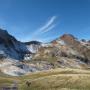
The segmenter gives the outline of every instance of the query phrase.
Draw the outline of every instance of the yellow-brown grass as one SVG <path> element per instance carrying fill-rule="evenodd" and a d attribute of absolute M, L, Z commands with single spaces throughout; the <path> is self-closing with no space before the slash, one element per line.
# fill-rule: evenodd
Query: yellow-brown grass
<path fill-rule="evenodd" d="M 75 69 L 71 69 L 67 68 L 68 69 L 54 69 L 47 71 L 37 72 L 29 74 L 24 76 L 16 77 L 7 77 L 3 76 L 5 77 L 1 76 L 0 79 L 0 86 L 7 84 L 11 85 L 14 82 L 12 81 L 17 81 L 18 83 L 19 90 L 90 90 L 90 71 L 88 70 Z M 26 85 L 26 81 L 32 82 L 31 83 L 31 85 L 29 86 Z"/>

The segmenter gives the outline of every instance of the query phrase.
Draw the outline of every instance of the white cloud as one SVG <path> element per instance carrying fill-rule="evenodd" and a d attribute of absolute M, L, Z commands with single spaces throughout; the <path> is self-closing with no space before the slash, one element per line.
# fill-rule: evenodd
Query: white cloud
<path fill-rule="evenodd" d="M 46 29 L 41 33 L 43 33 L 47 32 L 53 29 L 56 25 L 57 24 L 54 24 L 52 25 Z"/>
<path fill-rule="evenodd" d="M 35 38 L 43 33 L 45 33 L 52 30 L 52 29 L 56 26 L 55 21 L 57 18 L 57 16 L 52 16 L 46 23 L 46 24 L 41 27 L 34 32 L 32 36 L 34 38 Z"/>
<path fill-rule="evenodd" d="M 38 29 L 39 31 L 44 32 L 42 31 L 46 32 L 44 31 L 48 29 L 49 27 L 50 29 L 50 25 L 52 28 L 52 25 L 56 19 L 58 17 L 54 16 L 50 18 L 50 19 L 45 25 Z"/>

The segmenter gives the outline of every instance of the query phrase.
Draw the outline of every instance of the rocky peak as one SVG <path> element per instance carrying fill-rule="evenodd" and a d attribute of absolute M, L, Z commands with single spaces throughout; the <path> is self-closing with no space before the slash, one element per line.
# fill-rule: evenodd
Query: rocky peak
<path fill-rule="evenodd" d="M 71 34 L 65 34 L 61 36 L 60 39 L 64 41 L 66 43 L 70 45 L 75 45 L 79 44 L 79 42 L 76 37 L 75 37 Z"/>
<path fill-rule="evenodd" d="M 12 45 L 13 47 L 13 41 L 16 42 L 18 41 L 14 38 L 14 37 L 9 34 L 7 34 L 9 33 L 5 30 L 0 29 L 0 43 L 4 44 L 6 47 L 7 45 L 7 47 Z"/>
<path fill-rule="evenodd" d="M 4 55 L 2 56 L 6 56 L 5 55 L 10 58 L 17 59 L 19 60 L 22 59 L 25 53 L 29 52 L 25 44 L 17 40 L 5 30 L 0 29 L 0 52 L 4 51 L 3 52 L 5 53 L 3 53 Z"/>
<path fill-rule="evenodd" d="M 71 34 L 65 34 L 63 35 L 59 38 L 65 41 L 71 40 L 70 41 L 76 40 L 76 38 Z"/>

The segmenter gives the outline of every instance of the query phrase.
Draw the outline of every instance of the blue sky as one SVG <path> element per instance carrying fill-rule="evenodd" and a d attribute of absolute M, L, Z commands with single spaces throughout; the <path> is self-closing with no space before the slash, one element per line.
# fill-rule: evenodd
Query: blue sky
<path fill-rule="evenodd" d="M 60 36 L 65 33 L 69 33 L 74 35 L 80 39 L 84 38 L 88 40 L 89 38 L 90 40 L 90 0 L 0 0 L 0 27 L 7 30 L 7 31 L 18 39 L 18 40 L 25 41 L 35 40 L 44 41 L 46 42 L 54 39 Z"/>

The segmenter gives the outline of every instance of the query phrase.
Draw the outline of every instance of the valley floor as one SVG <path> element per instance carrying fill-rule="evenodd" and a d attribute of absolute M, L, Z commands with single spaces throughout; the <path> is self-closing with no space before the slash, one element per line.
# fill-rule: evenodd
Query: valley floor
<path fill-rule="evenodd" d="M 18 87 L 19 90 L 90 90 L 90 70 L 75 69 L 71 69 L 67 68 L 68 69 L 54 69 L 47 71 L 37 72 L 25 75 L 25 76 L 16 77 L 8 76 L 0 74 L 0 87 L 9 86 L 11 86 L 9 87 L 13 86 L 15 83 L 17 88 Z"/>

